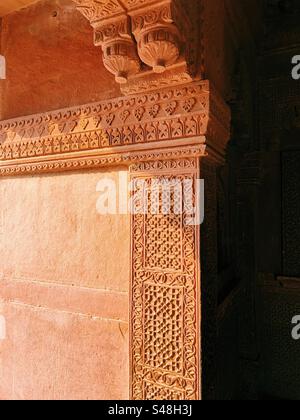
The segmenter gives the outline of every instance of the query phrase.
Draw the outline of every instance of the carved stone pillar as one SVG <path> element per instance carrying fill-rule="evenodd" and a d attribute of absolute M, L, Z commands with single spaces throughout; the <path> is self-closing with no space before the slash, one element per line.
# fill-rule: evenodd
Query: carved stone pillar
<path fill-rule="evenodd" d="M 197 201 L 196 181 L 199 176 L 199 158 L 191 157 L 186 159 L 166 160 L 139 163 L 131 166 L 131 176 L 136 186 L 143 180 L 143 191 L 142 196 L 146 198 L 146 213 L 132 215 L 132 274 L 131 297 L 131 377 L 132 381 L 131 388 L 132 398 L 138 400 L 194 400 L 200 398 L 201 357 L 200 344 L 200 258 L 199 246 L 200 226 L 191 224 L 189 210 L 200 205 Z M 153 189 L 153 185 L 165 185 L 177 181 L 179 185 L 188 185 L 189 204 L 181 214 L 177 214 L 172 207 L 170 213 L 165 215 L 162 210 L 164 203 L 164 192 L 159 191 L 159 212 L 152 214 L 148 190 Z M 176 202 L 185 198 L 176 196 L 177 188 L 170 195 Z"/>

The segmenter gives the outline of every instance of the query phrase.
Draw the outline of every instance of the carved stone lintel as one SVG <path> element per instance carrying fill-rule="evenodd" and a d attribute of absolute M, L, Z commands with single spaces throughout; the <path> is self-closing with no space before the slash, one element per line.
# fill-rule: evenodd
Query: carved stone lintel
<path fill-rule="evenodd" d="M 34 164 L 35 171 L 56 171 L 61 165 L 44 165 L 48 161 L 74 162 L 78 158 L 80 168 L 82 158 L 87 154 L 94 157 L 101 157 L 99 163 L 100 167 L 103 155 L 105 156 L 105 164 L 110 163 L 106 156 L 119 154 L 123 156 L 142 149 L 169 148 L 180 144 L 184 148 L 193 145 L 207 146 L 208 157 L 221 163 L 224 157 L 226 146 L 230 133 L 230 112 L 208 80 L 178 87 L 161 89 L 154 92 L 110 100 L 69 109 L 0 122 L 0 170 L 2 175 L 26 172 L 29 165 Z M 72 168 L 77 166 L 71 163 Z M 117 163 L 112 159 L 112 164 Z M 68 166 L 64 166 L 67 171 Z"/>

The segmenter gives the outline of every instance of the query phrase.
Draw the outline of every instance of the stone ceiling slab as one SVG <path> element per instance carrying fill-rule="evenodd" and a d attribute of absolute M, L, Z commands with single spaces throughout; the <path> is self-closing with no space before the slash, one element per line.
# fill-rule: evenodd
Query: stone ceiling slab
<path fill-rule="evenodd" d="M 0 3 L 0 17 L 2 17 L 8 14 L 18 10 L 22 8 L 37 2 L 39 0 L 5 0 Z"/>

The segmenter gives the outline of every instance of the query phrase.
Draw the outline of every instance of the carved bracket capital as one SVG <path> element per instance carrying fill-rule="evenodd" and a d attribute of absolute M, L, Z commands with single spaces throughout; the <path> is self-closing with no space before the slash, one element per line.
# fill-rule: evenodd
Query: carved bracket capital
<path fill-rule="evenodd" d="M 128 94 L 133 94 L 137 91 L 152 91 L 154 81 L 160 86 L 184 83 L 194 81 L 197 71 L 196 61 L 198 52 L 194 45 L 200 42 L 194 30 L 198 22 L 192 22 L 186 9 L 190 8 L 190 12 L 198 19 L 198 0 L 190 0 L 188 7 L 179 0 L 73 0 L 79 10 L 90 22 L 94 29 L 95 35 L 95 46 L 102 46 L 104 66 L 116 77 L 116 81 L 121 84 L 123 93 Z M 191 5 L 196 5 L 193 9 Z"/>
<path fill-rule="evenodd" d="M 129 77 L 137 74 L 141 67 L 140 60 L 138 56 L 136 46 L 131 34 L 129 17 L 125 15 L 122 15 L 112 21 L 107 21 L 94 24 L 95 34 L 95 46 L 101 46 L 103 51 L 103 61 L 105 66 L 115 77 L 117 83 L 123 84 L 127 83 Z"/>
<path fill-rule="evenodd" d="M 184 48 L 184 34 L 187 33 L 188 20 L 182 8 L 172 0 L 167 0 L 162 3 L 155 4 L 146 9 L 138 10 L 131 13 L 132 23 L 132 30 L 137 42 L 139 55 L 143 62 L 153 69 L 154 73 L 164 73 L 168 67 L 176 63 L 183 52 Z"/>

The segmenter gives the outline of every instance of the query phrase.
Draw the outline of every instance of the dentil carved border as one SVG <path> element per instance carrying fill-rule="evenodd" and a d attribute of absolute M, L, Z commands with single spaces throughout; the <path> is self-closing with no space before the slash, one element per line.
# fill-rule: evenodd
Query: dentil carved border
<path fill-rule="evenodd" d="M 0 122 L 0 175 L 9 175 L 27 173 L 52 172 L 60 170 L 71 170 L 94 166 L 98 167 L 123 163 L 131 163 L 139 153 L 151 152 L 156 149 L 165 149 L 176 146 L 178 142 L 186 147 L 198 145 L 206 145 L 208 154 L 211 158 L 219 160 L 224 156 L 226 144 L 229 137 L 230 112 L 209 82 L 203 81 L 179 87 L 166 88 L 156 92 L 131 96 L 48 113 Z"/>

